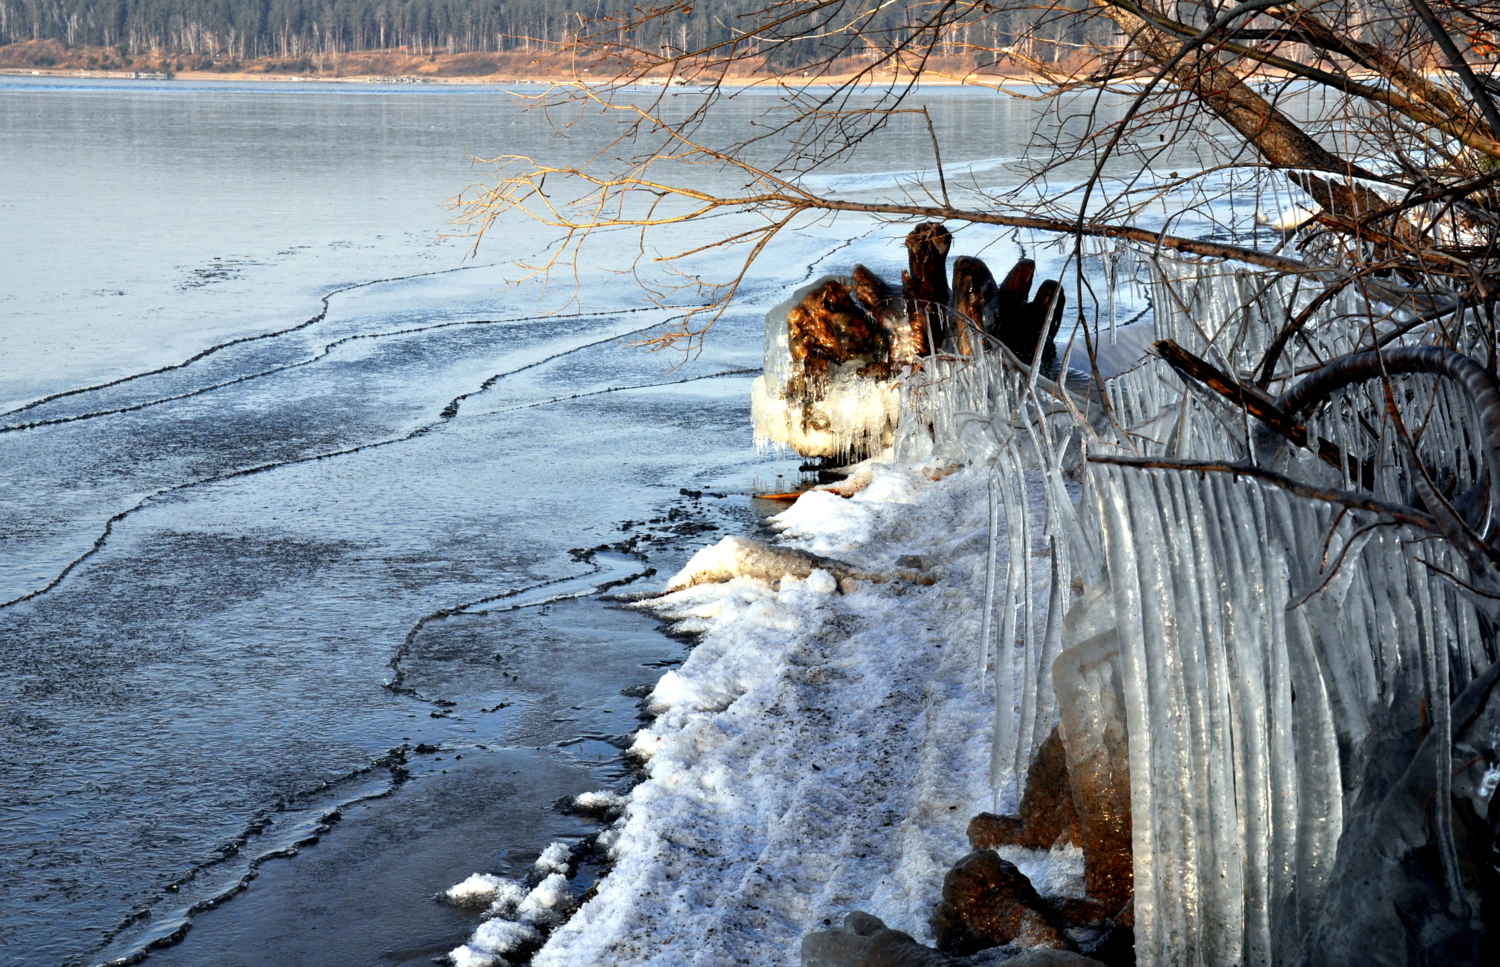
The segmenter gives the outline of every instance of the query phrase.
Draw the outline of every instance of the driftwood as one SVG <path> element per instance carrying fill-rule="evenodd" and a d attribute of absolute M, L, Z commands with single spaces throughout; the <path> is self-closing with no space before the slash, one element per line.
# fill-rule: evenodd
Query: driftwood
<path fill-rule="evenodd" d="M 704 584 L 727 582 L 739 577 L 753 578 L 774 586 L 785 576 L 806 581 L 816 569 L 825 571 L 833 577 L 839 590 L 847 593 L 863 583 L 886 583 L 891 575 L 867 571 L 845 562 L 789 547 L 762 544 L 745 538 L 731 536 L 710 547 L 700 550 L 668 584 L 664 593 L 669 593 Z M 897 577 L 906 576 L 898 570 Z"/>
<path fill-rule="evenodd" d="M 902 274 L 903 292 L 908 323 L 922 355 L 941 349 L 952 333 L 948 310 L 951 297 L 946 268 L 946 259 L 952 243 L 952 234 L 940 223 L 928 222 L 919 225 L 908 234 L 906 241 L 910 268 Z"/>

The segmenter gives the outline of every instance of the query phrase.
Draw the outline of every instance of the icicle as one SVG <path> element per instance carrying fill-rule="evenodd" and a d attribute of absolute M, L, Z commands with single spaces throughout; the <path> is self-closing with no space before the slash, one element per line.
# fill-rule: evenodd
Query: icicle
<path fill-rule="evenodd" d="M 981 619 L 981 633 L 978 648 L 978 673 L 982 682 L 989 660 L 990 646 L 993 639 L 993 617 L 995 598 L 998 545 L 999 510 L 996 472 L 992 465 L 987 476 L 988 527 L 984 601 Z"/>
<path fill-rule="evenodd" d="M 1105 542 L 1121 648 L 1122 686 L 1125 693 L 1131 787 L 1136 953 L 1138 967 L 1168 967 L 1179 962 L 1165 943 L 1161 921 L 1163 912 L 1159 894 L 1163 878 L 1157 875 L 1161 862 L 1170 870 L 1170 858 L 1158 856 L 1154 823 L 1149 820 L 1155 809 L 1152 757 L 1155 738 L 1148 718 L 1146 636 L 1141 617 L 1141 586 L 1134 553 L 1140 544 L 1131 526 L 1128 503 L 1120 470 L 1101 471 L 1098 482 L 1104 513 Z"/>
<path fill-rule="evenodd" d="M 1016 776 L 1024 776 L 1029 768 L 1035 741 L 1036 693 L 1040 676 L 1034 605 L 1035 586 L 1032 573 L 1032 546 L 1031 527 L 1025 474 L 1017 457 L 1014 483 L 1019 493 L 1017 500 L 1021 555 L 1020 560 L 1021 585 L 1020 602 L 1022 609 L 1024 633 L 1022 644 L 1021 710 L 1017 733 L 1016 762 Z M 1024 793 L 1024 781 L 1018 785 L 1018 794 Z"/>
<path fill-rule="evenodd" d="M 1216 478 L 1209 483 L 1217 506 L 1214 516 L 1222 525 L 1207 532 L 1210 540 L 1218 543 L 1217 554 L 1226 572 L 1234 576 L 1229 586 L 1232 599 L 1225 614 L 1230 674 L 1231 706 L 1234 711 L 1238 810 L 1244 861 L 1244 962 L 1247 967 L 1269 967 L 1271 961 L 1270 896 L 1271 869 L 1268 862 L 1271 820 L 1265 670 L 1261 655 L 1263 637 L 1256 597 L 1258 574 L 1251 572 L 1243 552 L 1254 535 L 1246 532 L 1245 486 Z"/>
<path fill-rule="evenodd" d="M 1420 614 L 1427 618 L 1422 624 L 1422 642 L 1424 669 L 1427 680 L 1427 706 L 1430 712 L 1430 741 L 1435 741 L 1440 752 L 1435 757 L 1435 793 L 1431 806 L 1438 849 L 1450 913 L 1457 918 L 1467 919 L 1470 911 L 1462 886 L 1452 824 L 1452 750 L 1453 741 L 1447 644 L 1434 629 L 1432 602 L 1421 565 L 1413 561 L 1408 564 L 1408 573 L 1416 587 Z M 1446 627 L 1441 635 L 1446 638 Z"/>
<path fill-rule="evenodd" d="M 1034 740 L 1038 747 L 1054 726 L 1057 715 L 1057 704 L 1052 675 L 1053 665 L 1062 651 L 1062 630 L 1065 600 L 1067 593 L 1064 562 L 1060 559 L 1059 542 L 1055 536 L 1050 539 L 1051 559 L 1052 563 L 1045 628 L 1043 632 L 1035 719 L 1036 725 L 1033 730 Z"/>
<path fill-rule="evenodd" d="M 996 652 L 995 673 L 995 719 L 991 755 L 991 782 L 996 791 L 997 811 L 1006 792 L 1019 777 L 1015 771 L 1016 726 L 1015 663 L 1016 613 L 1020 568 L 1017 563 L 1022 551 L 1018 550 L 1019 522 L 1009 483 L 1010 467 L 1002 461 L 1000 493 L 1003 503 L 1008 541 L 1005 602 L 1002 608 L 1003 619 Z M 1013 450 L 1008 446 L 999 459 L 1007 461 Z"/>

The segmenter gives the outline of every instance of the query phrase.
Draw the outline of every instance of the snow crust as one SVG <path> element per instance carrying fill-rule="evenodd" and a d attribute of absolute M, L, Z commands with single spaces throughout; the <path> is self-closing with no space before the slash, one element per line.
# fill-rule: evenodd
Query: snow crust
<path fill-rule="evenodd" d="M 772 521 L 789 547 L 839 559 L 871 572 L 896 574 L 899 559 L 919 553 L 941 577 L 931 585 L 898 580 L 858 583 L 846 594 L 827 570 L 693 584 L 642 605 L 703 638 L 683 665 L 663 677 L 650 698 L 658 718 L 639 733 L 633 748 L 647 763 L 648 778 L 634 789 L 616 826 L 604 835 L 615 865 L 592 900 L 552 934 L 533 962 L 538 967 L 595 963 L 617 965 L 784 964 L 795 960 L 802 935 L 861 908 L 930 943 L 926 917 L 939 898 L 945 872 L 969 850 L 964 829 L 974 813 L 994 806 L 989 779 L 991 696 L 974 685 L 988 530 L 984 475 L 931 463 L 905 466 L 871 465 L 853 497 L 811 491 Z M 1044 892 L 1081 894 L 1081 853 L 1020 851 L 1008 854 Z"/>

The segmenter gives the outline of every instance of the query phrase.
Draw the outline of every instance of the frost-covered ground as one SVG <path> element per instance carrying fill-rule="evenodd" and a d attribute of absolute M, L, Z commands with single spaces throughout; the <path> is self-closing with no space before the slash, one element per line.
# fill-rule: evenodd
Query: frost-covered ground
<path fill-rule="evenodd" d="M 590 964 L 783 964 L 795 961 L 802 936 L 861 908 L 930 943 L 927 917 L 940 896 L 943 874 L 968 851 L 964 828 L 975 813 L 995 806 L 988 766 L 994 690 L 981 685 L 977 650 L 984 572 L 987 505 L 982 475 L 938 464 L 875 467 L 868 486 L 848 500 L 830 492 L 809 492 L 772 521 L 786 544 L 878 573 L 931 578 L 863 584 L 844 595 L 826 570 L 772 584 L 750 577 L 688 587 L 645 604 L 702 640 L 682 667 L 663 676 L 650 699 L 657 717 L 635 740 L 649 777 L 634 789 L 619 821 L 604 834 L 615 864 L 595 896 L 553 934 L 533 962 L 539 967 Z M 507 925 L 526 902 L 524 891 L 480 878 L 469 885 L 496 899 L 495 915 L 454 958 L 466 967 L 504 963 L 503 955 L 536 934 Z M 1045 894 L 1081 894 L 1081 856 L 1075 852 L 1035 853 L 1007 852 Z M 687 566 L 712 567 L 711 549 Z"/>

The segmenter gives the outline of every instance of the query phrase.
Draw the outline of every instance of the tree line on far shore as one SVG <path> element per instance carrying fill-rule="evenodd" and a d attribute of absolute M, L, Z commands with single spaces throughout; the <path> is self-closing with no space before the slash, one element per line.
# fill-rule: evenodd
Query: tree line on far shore
<path fill-rule="evenodd" d="M 51 40 L 66 46 L 111 47 L 124 56 L 154 51 L 220 59 L 293 58 L 374 50 L 405 50 L 418 55 L 560 50 L 580 34 L 613 31 L 644 47 L 697 49 L 734 37 L 740 19 L 763 5 L 751 0 L 684 0 L 668 18 L 652 17 L 648 29 L 632 30 L 629 21 L 640 14 L 627 3 L 604 0 L 0 0 L 0 45 Z M 1102 38 L 1089 36 L 1087 21 L 1056 18 L 1040 27 L 1024 8 L 989 18 L 973 28 L 983 34 L 955 40 L 953 54 L 971 45 L 992 49 L 1015 47 L 1027 58 L 1055 60 L 1073 47 Z M 923 16 L 919 5 L 887 5 L 877 13 L 869 43 L 885 45 L 899 41 Z M 769 45 L 762 53 L 774 64 L 786 66 L 817 58 L 816 44 L 802 43 Z M 848 7 L 877 7 L 879 0 L 852 0 Z"/>

